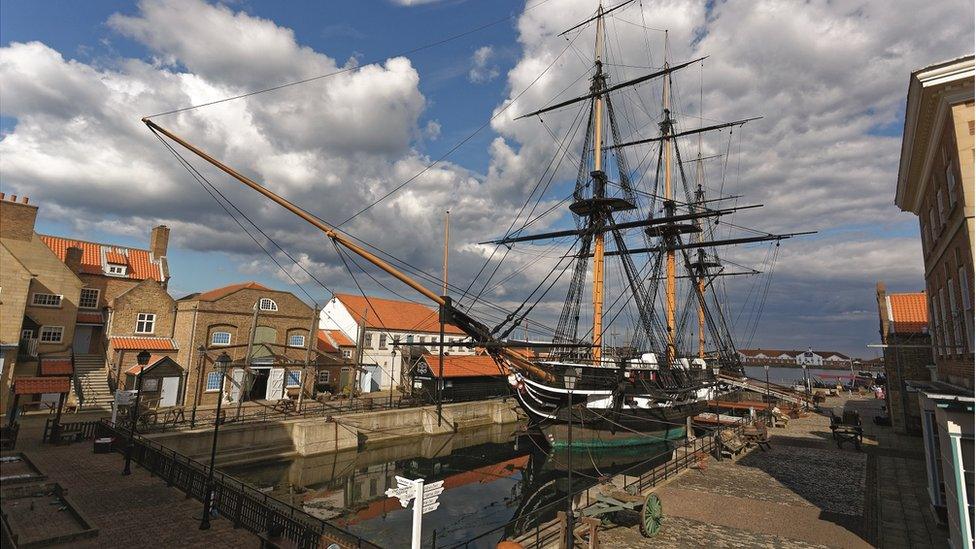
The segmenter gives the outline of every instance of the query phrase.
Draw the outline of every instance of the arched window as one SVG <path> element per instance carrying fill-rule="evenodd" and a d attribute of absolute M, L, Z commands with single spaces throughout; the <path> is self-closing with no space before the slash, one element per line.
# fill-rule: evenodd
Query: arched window
<path fill-rule="evenodd" d="M 263 311 L 277 311 L 278 309 L 276 302 L 269 298 L 261 298 L 259 301 L 259 309 Z"/>

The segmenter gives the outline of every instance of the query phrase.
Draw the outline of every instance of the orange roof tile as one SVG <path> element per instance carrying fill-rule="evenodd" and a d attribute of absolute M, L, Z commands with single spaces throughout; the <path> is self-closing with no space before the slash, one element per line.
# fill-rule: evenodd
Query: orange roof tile
<path fill-rule="evenodd" d="M 17 395 L 33 395 L 47 393 L 68 393 L 70 390 L 70 379 L 66 377 L 17 377 L 13 379 L 14 385 L 14 393 Z"/>
<path fill-rule="evenodd" d="M 173 358 L 169 355 L 157 354 L 151 354 L 144 371 L 147 371 L 157 365 L 161 361 L 166 358 Z M 142 367 L 136 364 L 126 370 L 125 374 L 137 375 Z"/>
<path fill-rule="evenodd" d="M 71 358 L 65 357 L 61 357 L 57 358 L 43 358 L 40 363 L 40 374 L 43 376 L 49 376 L 56 375 L 63 376 L 72 374 L 73 370 Z"/>
<path fill-rule="evenodd" d="M 77 323 L 84 324 L 104 324 L 103 317 L 101 313 L 87 313 L 79 312 L 77 316 Z"/>
<path fill-rule="evenodd" d="M 196 294 L 192 294 L 183 298 L 183 300 L 215 301 L 242 289 L 248 289 L 269 290 L 271 289 L 255 281 L 234 284 L 210 290 Z"/>
<path fill-rule="evenodd" d="M 887 295 L 889 317 L 892 322 L 892 333 L 928 333 L 928 313 L 926 295 L 925 291 L 921 292 L 892 294 Z"/>
<path fill-rule="evenodd" d="M 340 347 L 354 347 L 355 343 L 340 330 L 328 329 L 330 330 L 320 329 L 317 336 L 317 347 L 320 351 L 327 352 L 338 352 Z"/>
<path fill-rule="evenodd" d="M 444 378 L 474 377 L 487 376 L 504 376 L 503 372 L 493 358 L 487 355 L 444 355 Z M 432 376 L 437 377 L 439 372 L 439 359 L 437 355 L 425 354 L 423 358 L 431 372 Z"/>
<path fill-rule="evenodd" d="M 439 333 L 439 317 L 437 309 L 412 302 L 379 298 L 370 296 L 368 300 L 361 295 L 345 294 L 335 294 L 336 298 L 342 303 L 357 322 L 362 321 L 364 312 L 366 313 L 365 323 L 367 328 L 434 333 Z M 445 333 L 456 334 L 465 334 L 459 328 L 448 323 L 445 327 Z"/>
<path fill-rule="evenodd" d="M 108 245 L 48 235 L 39 235 L 41 240 L 64 262 L 68 247 L 77 247 L 83 249 L 80 272 L 90 274 L 104 274 L 101 250 L 105 250 L 106 262 L 113 262 L 129 265 L 127 273 L 122 277 L 137 280 L 152 279 L 160 282 L 164 281 L 160 258 L 151 258 L 149 250 Z"/>
<path fill-rule="evenodd" d="M 110 343 L 115 350 L 126 350 L 173 351 L 178 349 L 174 341 L 170 338 L 148 337 L 126 337 L 114 337 L 110 338 Z"/>

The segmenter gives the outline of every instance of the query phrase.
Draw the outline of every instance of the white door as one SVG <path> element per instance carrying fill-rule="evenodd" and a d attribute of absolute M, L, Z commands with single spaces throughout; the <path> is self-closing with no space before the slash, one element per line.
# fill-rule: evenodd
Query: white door
<path fill-rule="evenodd" d="M 282 398 L 284 393 L 284 378 L 285 372 L 284 368 L 271 368 L 266 391 L 266 400 L 278 400 Z"/>
<path fill-rule="evenodd" d="M 229 395 L 229 400 L 236 403 L 239 399 L 241 394 L 244 378 L 245 371 L 241 368 L 235 368 L 232 370 L 230 387 L 228 391 Z"/>
<path fill-rule="evenodd" d="M 72 348 L 75 354 L 88 354 L 89 352 L 92 336 L 92 326 L 78 326 L 75 331 Z"/>
<path fill-rule="evenodd" d="M 160 398 L 160 406 L 164 407 L 175 406 L 177 402 L 180 382 L 180 377 L 164 377 L 162 380 L 162 384 Z"/>

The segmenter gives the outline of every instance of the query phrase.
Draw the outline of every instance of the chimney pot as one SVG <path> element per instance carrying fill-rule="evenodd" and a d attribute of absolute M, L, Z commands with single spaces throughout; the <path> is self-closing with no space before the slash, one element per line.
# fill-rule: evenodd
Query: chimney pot
<path fill-rule="evenodd" d="M 24 204 L 28 204 L 29 202 L 29 197 L 25 196 L 23 197 L 22 198 L 22 203 Z"/>
<path fill-rule="evenodd" d="M 17 195 L 11 195 L 10 200 L 12 202 L 16 202 L 17 200 Z"/>
<path fill-rule="evenodd" d="M 0 193 L 0 201 L 4 200 L 5 198 L 5 193 L 1 192 Z"/>

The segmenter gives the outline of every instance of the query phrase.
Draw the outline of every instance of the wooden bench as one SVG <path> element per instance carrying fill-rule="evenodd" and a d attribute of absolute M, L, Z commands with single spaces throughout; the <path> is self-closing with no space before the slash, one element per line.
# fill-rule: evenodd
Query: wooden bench
<path fill-rule="evenodd" d="M 840 418 L 831 409 L 831 421 L 830 428 L 838 448 L 842 448 L 844 443 L 851 443 L 856 450 L 860 451 L 863 440 L 863 429 L 861 419 L 858 412 L 853 410 L 845 410 Z"/>
<path fill-rule="evenodd" d="M 762 422 L 758 421 L 751 424 L 744 426 L 742 434 L 743 440 L 748 444 L 754 444 L 764 451 L 770 448 L 770 437 L 768 427 Z"/>

